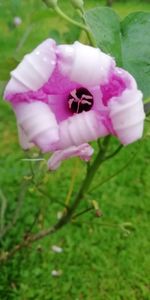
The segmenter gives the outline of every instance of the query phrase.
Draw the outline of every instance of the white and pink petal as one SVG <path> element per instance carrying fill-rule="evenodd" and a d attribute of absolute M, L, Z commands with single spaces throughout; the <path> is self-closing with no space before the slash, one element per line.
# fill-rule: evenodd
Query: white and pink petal
<path fill-rule="evenodd" d="M 22 129 L 27 137 L 29 142 L 33 142 L 36 145 L 44 152 L 51 151 L 51 149 L 53 149 L 54 144 L 58 142 L 59 140 L 59 133 L 58 124 L 54 115 L 47 104 L 46 104 L 39 101 L 30 103 L 23 102 L 14 106 L 14 110 L 16 115 L 17 121 L 19 125 Z"/>
<path fill-rule="evenodd" d="M 143 104 L 142 100 L 143 96 L 140 90 L 135 89 L 131 90 L 127 89 L 118 97 L 114 97 L 110 100 L 108 104 L 109 112 L 109 116 L 111 120 L 113 128 L 115 132 L 115 133 L 121 142 L 122 144 L 126 145 L 131 143 L 141 138 L 143 133 L 144 122 L 145 116 Z"/>
<path fill-rule="evenodd" d="M 48 161 L 48 169 L 51 170 L 56 170 L 60 165 L 62 161 L 72 157 L 76 157 L 77 156 L 81 158 L 81 159 L 85 161 L 89 161 L 94 151 L 92 147 L 88 144 L 85 143 L 78 146 L 72 146 L 63 150 L 59 150 L 55 152 L 54 153 Z"/>
<path fill-rule="evenodd" d="M 51 39 L 48 39 L 43 42 L 29 54 L 25 55 L 23 59 L 16 69 L 11 72 L 11 78 L 7 85 L 5 91 L 4 96 L 7 100 L 7 95 L 13 94 L 22 93 L 29 91 L 36 91 L 39 89 L 46 83 L 53 72 L 56 65 L 56 55 L 55 50 L 56 48 L 55 41 Z"/>
<path fill-rule="evenodd" d="M 108 135 L 109 133 L 103 122 L 103 117 L 101 117 L 97 112 L 91 110 L 91 111 L 87 112 L 83 112 L 79 114 L 75 114 L 67 119 L 63 121 L 59 124 L 59 132 L 60 138 L 59 145 L 59 149 L 64 149 L 73 146 L 78 146 L 78 145 L 92 141 L 104 136 Z"/>
<path fill-rule="evenodd" d="M 85 86 L 93 86 L 98 85 L 104 83 L 108 81 L 108 77 L 111 70 L 115 65 L 114 59 L 110 56 L 102 52 L 100 49 L 85 45 L 80 43 L 76 41 L 73 45 L 61 45 L 57 47 L 58 59 L 58 66 L 60 71 L 64 76 L 68 76 L 70 80 L 74 81 L 81 84 Z"/>

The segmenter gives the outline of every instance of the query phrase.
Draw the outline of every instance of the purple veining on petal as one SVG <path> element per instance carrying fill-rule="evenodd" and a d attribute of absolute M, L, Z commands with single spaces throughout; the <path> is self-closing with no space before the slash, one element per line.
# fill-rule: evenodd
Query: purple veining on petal
<path fill-rule="evenodd" d="M 127 85 L 127 83 L 123 77 L 124 76 L 119 76 L 119 71 L 117 72 L 111 73 L 108 83 L 101 86 L 102 98 L 103 103 L 107 106 L 107 104 L 112 97 L 116 96 L 120 96 L 125 89 L 126 89 Z"/>
<path fill-rule="evenodd" d="M 14 93 L 16 94 L 10 93 L 5 95 L 5 99 L 13 103 L 14 104 L 15 104 L 25 101 L 29 103 L 33 102 L 35 100 L 43 101 L 43 102 L 47 103 L 47 96 L 42 90 L 42 89 L 37 90 L 39 91 L 32 92 L 34 91 L 30 91 L 23 93 Z"/>
<path fill-rule="evenodd" d="M 45 102 L 45 99 L 47 99 L 47 95 L 54 95 L 67 94 L 67 92 L 69 96 L 70 91 L 80 87 L 81 86 L 77 83 L 70 81 L 69 78 L 66 77 L 62 75 L 59 71 L 57 67 L 56 67 L 53 73 L 49 79 L 43 86 L 43 87 L 36 91 L 30 91 L 22 93 L 6 93 L 5 95 L 5 99 L 11 102 L 16 103 L 20 102 L 21 101 L 25 101 L 30 102 L 34 100 L 34 99 L 39 100 L 41 100 Z"/>

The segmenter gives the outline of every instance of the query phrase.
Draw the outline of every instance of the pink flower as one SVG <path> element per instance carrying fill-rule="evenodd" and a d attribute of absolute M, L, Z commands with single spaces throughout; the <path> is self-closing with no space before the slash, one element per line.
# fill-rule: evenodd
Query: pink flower
<path fill-rule="evenodd" d="M 30 54 L 26 55 L 16 69 L 11 72 L 11 78 L 6 87 L 4 97 L 11 102 L 16 115 L 19 131 L 20 143 L 25 150 L 33 145 L 37 146 L 44 152 L 54 152 L 48 164 L 50 169 L 56 169 L 62 160 L 76 155 L 85 160 L 89 160 L 93 152 L 92 148 L 87 143 L 110 134 L 115 135 L 119 139 L 122 144 L 126 145 L 133 142 L 142 137 L 144 118 L 145 117 L 143 108 L 142 93 L 138 90 L 137 85 L 133 77 L 126 71 L 116 67 L 114 59 L 97 48 L 90 47 L 77 42 L 72 45 L 63 45 L 57 46 L 53 40 L 47 39 L 34 50 Z"/>

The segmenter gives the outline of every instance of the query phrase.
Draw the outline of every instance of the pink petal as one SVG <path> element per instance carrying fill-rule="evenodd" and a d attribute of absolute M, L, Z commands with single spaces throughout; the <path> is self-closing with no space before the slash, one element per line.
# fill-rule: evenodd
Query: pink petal
<path fill-rule="evenodd" d="M 32 102 L 39 101 L 37 100 L 47 103 L 48 98 L 42 90 L 42 89 L 37 90 L 39 91 L 30 91 L 22 93 L 11 93 L 7 94 L 6 99 L 11 102 L 12 102 L 13 105 L 16 105 L 18 103 L 25 102 L 23 101 L 31 103 Z"/>
<path fill-rule="evenodd" d="M 90 46 L 84 45 L 76 41 L 73 45 L 64 45 L 58 46 L 58 64 L 60 71 L 64 76 L 68 76 L 71 80 L 79 83 L 85 86 L 92 86 L 100 84 L 107 82 L 109 73 L 110 71 L 115 65 L 113 58 L 106 54 L 101 51 L 97 48 L 94 48 Z"/>
<path fill-rule="evenodd" d="M 72 90 L 71 89 L 68 93 L 64 93 L 61 95 L 53 95 L 53 94 L 48 96 L 48 100 L 47 102 L 50 107 L 52 111 L 55 115 L 58 122 L 59 123 L 71 116 L 73 115 L 72 111 L 69 108 L 68 100 L 68 96 Z M 101 114 L 104 110 L 105 112 L 107 109 L 102 102 L 102 96 L 99 85 L 95 87 L 88 88 L 89 92 L 93 95 L 94 100 L 94 104 L 93 105 L 92 110 L 97 111 L 99 111 Z"/>
<path fill-rule="evenodd" d="M 104 104 L 107 105 L 107 104 L 110 100 L 112 97 L 121 95 L 121 93 L 125 90 L 126 86 L 125 80 L 116 72 L 116 70 L 115 68 L 115 72 L 110 73 L 109 82 L 101 86 L 102 95 L 102 99 Z"/>
<path fill-rule="evenodd" d="M 109 81 L 101 86 L 102 98 L 104 105 L 107 105 L 111 98 L 115 96 L 120 96 L 126 88 L 133 89 L 135 88 L 136 90 L 137 86 L 136 83 L 133 77 L 126 71 L 120 68 L 116 68 L 110 73 L 109 77 Z"/>
<path fill-rule="evenodd" d="M 42 89 L 44 92 L 45 93 L 51 95 L 49 94 L 55 95 L 66 94 L 80 86 L 80 85 L 75 82 L 71 81 L 68 77 L 64 76 L 60 71 L 57 65 L 49 79 L 44 85 Z"/>
<path fill-rule="evenodd" d="M 102 95 L 101 90 L 99 85 L 97 86 L 96 86 L 88 88 L 89 92 L 93 95 L 93 101 L 94 99 L 92 110 L 97 111 L 99 111 L 101 113 L 103 111 L 107 111 L 107 109 L 104 105 L 102 99 Z"/>
<path fill-rule="evenodd" d="M 72 116 L 72 112 L 70 111 L 67 98 L 68 96 L 68 94 L 64 94 L 60 95 L 49 95 L 48 98 L 48 104 L 53 113 L 54 113 L 58 123 L 59 123 L 64 120 L 71 116 Z"/>
<path fill-rule="evenodd" d="M 54 152 L 54 153 L 48 161 L 48 169 L 52 170 L 56 170 L 60 165 L 62 161 L 67 159 L 71 157 L 79 156 L 82 160 L 88 161 L 91 157 L 94 151 L 92 147 L 90 145 L 86 144 L 84 144 L 77 146 L 73 146 L 69 148 L 62 150 L 61 150 Z"/>

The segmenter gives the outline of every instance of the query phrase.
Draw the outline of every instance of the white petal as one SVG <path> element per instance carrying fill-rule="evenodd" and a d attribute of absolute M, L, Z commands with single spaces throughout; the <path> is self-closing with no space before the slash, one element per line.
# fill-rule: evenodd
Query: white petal
<path fill-rule="evenodd" d="M 58 125 L 56 119 L 54 115 L 51 111 L 48 105 L 42 102 L 38 101 L 30 103 L 28 103 L 22 102 L 24 103 L 17 104 L 14 109 L 15 111 L 18 123 L 20 126 L 24 131 L 29 141 L 34 143 L 38 145 L 42 151 L 47 152 L 45 151 L 50 151 L 52 146 L 59 140 L 59 136 Z"/>
<path fill-rule="evenodd" d="M 25 55 L 23 59 L 16 69 L 11 72 L 11 78 L 6 87 L 4 98 L 5 98 L 7 94 L 12 93 L 22 93 L 31 90 L 31 91 L 35 91 L 42 87 L 44 83 L 46 83 L 51 75 L 54 69 L 56 64 L 55 43 L 52 39 L 47 39 L 36 48 L 29 54 Z"/>
<path fill-rule="evenodd" d="M 109 74 L 111 67 L 115 65 L 113 58 L 106 54 L 101 51 L 100 49 L 85 45 L 78 42 L 76 42 L 72 45 L 62 45 L 58 47 L 58 51 L 59 63 L 58 65 L 63 75 L 68 75 L 71 80 L 79 83 L 86 86 L 92 86 L 101 84 L 107 82 Z"/>
<path fill-rule="evenodd" d="M 62 121 L 59 125 L 60 135 L 60 140 L 59 145 L 60 149 L 68 148 L 69 147 L 74 145 L 77 146 L 84 143 L 95 140 L 100 137 L 104 136 L 108 134 L 108 132 L 102 121 L 97 113 L 91 110 L 92 111 L 87 112 L 83 112 L 79 114 L 76 114 L 66 120 Z"/>
<path fill-rule="evenodd" d="M 112 123 L 114 129 L 118 137 L 123 144 L 129 144 L 141 138 L 143 133 L 144 120 L 145 116 L 144 112 L 144 108 L 142 100 L 142 94 L 139 90 L 133 89 L 135 90 L 125 90 L 120 97 L 113 97 L 108 104 L 108 107 L 110 111 L 110 116 Z"/>

